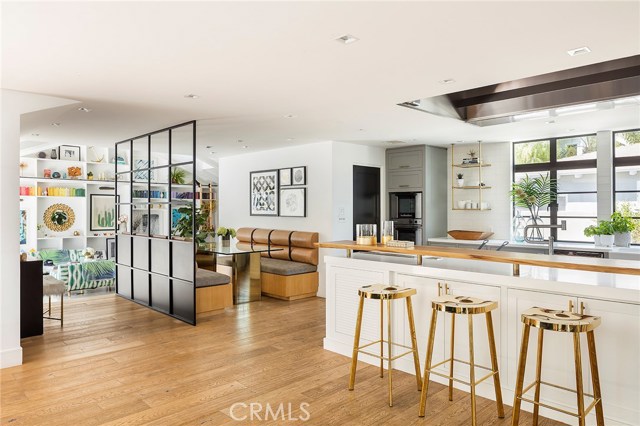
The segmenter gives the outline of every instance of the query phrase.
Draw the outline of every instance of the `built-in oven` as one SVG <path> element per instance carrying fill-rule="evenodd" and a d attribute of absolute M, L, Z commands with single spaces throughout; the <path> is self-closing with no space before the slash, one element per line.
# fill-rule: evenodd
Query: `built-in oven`
<path fill-rule="evenodd" d="M 394 240 L 411 241 L 418 245 L 422 245 L 422 219 L 394 219 Z"/>
<path fill-rule="evenodd" d="M 390 217 L 392 220 L 401 219 L 422 219 L 422 192 L 392 192 L 390 195 Z"/>

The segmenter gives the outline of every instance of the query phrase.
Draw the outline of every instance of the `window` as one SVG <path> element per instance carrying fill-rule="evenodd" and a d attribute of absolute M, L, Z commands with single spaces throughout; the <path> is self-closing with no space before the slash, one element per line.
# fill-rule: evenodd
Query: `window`
<path fill-rule="evenodd" d="M 544 230 L 543 234 L 547 239 L 550 234 L 559 241 L 587 242 L 591 240 L 583 235 L 583 229 L 596 222 L 597 212 L 597 180 L 596 159 L 597 135 L 581 135 L 568 137 L 514 143 L 513 156 L 513 181 L 518 182 L 526 175 L 533 177 L 547 174 L 557 182 L 557 200 L 545 211 L 541 210 L 540 215 L 544 224 L 558 224 L 563 220 L 567 220 L 567 230 Z M 527 221 L 530 217 L 529 210 L 518 208 Z"/>
<path fill-rule="evenodd" d="M 632 244 L 640 244 L 640 129 L 630 131 L 614 132 L 613 139 L 614 146 L 613 150 L 614 182 L 614 209 L 624 214 L 632 216 L 636 219 L 636 229 L 632 233 Z"/>

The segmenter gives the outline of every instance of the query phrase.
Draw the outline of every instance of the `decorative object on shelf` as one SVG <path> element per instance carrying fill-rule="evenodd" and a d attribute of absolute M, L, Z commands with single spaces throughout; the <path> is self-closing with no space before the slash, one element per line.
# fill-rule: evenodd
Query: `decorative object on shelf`
<path fill-rule="evenodd" d="M 115 163 L 119 165 L 125 165 L 127 164 L 125 158 L 122 156 L 118 156 L 113 158 L 112 163 Z"/>
<path fill-rule="evenodd" d="M 97 155 L 95 151 L 95 147 L 93 146 L 91 146 L 87 149 L 91 152 L 92 156 L 92 161 L 96 163 L 101 163 L 104 161 L 105 155 L 103 154 L 100 156 Z"/>
<path fill-rule="evenodd" d="M 286 188 L 280 190 L 280 216 L 289 217 L 306 217 L 306 188 Z"/>
<path fill-rule="evenodd" d="M 138 159 L 135 163 L 133 178 L 135 180 L 147 182 L 148 181 L 153 181 L 154 177 L 154 173 L 153 170 L 147 170 L 154 167 L 154 160 L 146 160 Z"/>
<path fill-rule="evenodd" d="M 61 145 L 58 149 L 58 155 L 61 160 L 79 161 L 81 160 L 80 155 L 80 147 L 78 146 Z"/>
<path fill-rule="evenodd" d="M 83 256 L 87 259 L 93 259 L 95 255 L 95 249 L 94 249 L 90 247 L 86 247 L 83 252 Z"/>
<path fill-rule="evenodd" d="M 70 179 L 76 179 L 82 175 L 82 170 L 80 167 L 76 166 L 71 166 L 67 168 L 67 172 Z"/>
<path fill-rule="evenodd" d="M 95 194 L 90 194 L 90 230 L 95 231 L 114 230 L 116 223 L 116 216 L 115 199 L 113 195 Z"/>
<path fill-rule="evenodd" d="M 457 183 L 458 187 L 463 187 L 464 185 L 464 174 L 462 173 L 458 173 L 456 174 L 457 178 Z"/>
<path fill-rule="evenodd" d="M 51 169 L 44 169 L 43 172 L 43 177 L 47 179 L 51 178 L 52 177 L 52 173 Z"/>
<path fill-rule="evenodd" d="M 47 158 L 47 156 L 45 152 L 44 151 L 40 151 L 38 154 L 38 158 L 43 159 Z"/>
<path fill-rule="evenodd" d="M 73 233 L 74 236 L 80 236 L 80 232 L 77 230 L 76 229 Z"/>
<path fill-rule="evenodd" d="M 60 179 L 62 177 L 60 173 L 56 171 L 57 172 L 53 172 L 50 177 L 56 179 Z"/>
<path fill-rule="evenodd" d="M 92 172 L 90 170 L 87 174 L 87 179 L 89 180 L 93 180 L 94 176 Z"/>
<path fill-rule="evenodd" d="M 44 224 L 53 231 L 60 232 L 68 230 L 75 223 L 75 214 L 72 208 L 66 204 L 58 203 L 52 205 L 45 210 L 43 217 Z"/>
<path fill-rule="evenodd" d="M 356 244 L 363 245 L 375 245 L 377 242 L 377 224 L 356 224 Z"/>
<path fill-rule="evenodd" d="M 393 240 L 394 236 L 394 222 L 392 221 L 384 221 L 382 226 L 382 230 L 381 243 L 383 244 L 387 244 L 388 242 Z"/>
<path fill-rule="evenodd" d="M 460 240 L 483 240 L 487 239 L 493 235 L 493 232 L 480 231 L 464 230 L 451 230 L 447 232 L 452 238 Z"/>
<path fill-rule="evenodd" d="M 471 202 L 470 200 L 459 200 L 457 204 L 458 205 L 458 209 L 465 209 L 467 204 Z"/>
<path fill-rule="evenodd" d="M 176 184 L 181 184 L 179 185 L 185 184 L 185 182 L 186 172 L 182 169 L 178 167 L 176 167 L 171 170 L 171 183 Z"/>
<path fill-rule="evenodd" d="M 26 162 L 22 162 L 22 160 L 19 164 L 20 172 L 20 176 L 24 176 L 24 169 L 28 167 L 28 164 Z"/>
<path fill-rule="evenodd" d="M 618 211 L 611 214 L 611 220 L 614 233 L 614 244 L 619 247 L 629 247 L 631 242 L 631 234 L 636 228 L 636 224 L 633 219 L 629 215 L 625 215 Z"/>
<path fill-rule="evenodd" d="M 292 175 L 291 172 L 291 168 L 287 168 L 283 169 L 279 169 L 279 178 L 280 186 L 291 186 L 292 182 L 291 179 Z"/>
<path fill-rule="evenodd" d="M 40 238 L 44 235 L 43 232 L 42 227 L 44 226 L 41 224 L 37 224 L 36 228 L 37 230 L 37 237 Z"/>
<path fill-rule="evenodd" d="M 512 200 L 517 207 L 527 208 L 531 215 L 526 225 L 540 225 L 542 221 L 539 216 L 539 211 L 541 207 L 547 206 L 556 200 L 556 193 L 557 183 L 555 179 L 550 179 L 548 172 L 546 175 L 530 178 L 527 173 L 525 177 L 518 182 L 512 184 L 512 188 L 509 193 Z M 532 239 L 542 241 L 544 237 L 540 229 L 535 229 L 536 234 L 529 237 Z"/>
<path fill-rule="evenodd" d="M 525 221 L 521 214 L 519 210 L 516 210 L 516 213 L 512 221 L 512 233 L 513 239 L 517 242 L 524 242 L 524 235 Z"/>
<path fill-rule="evenodd" d="M 278 170 L 268 170 L 262 171 L 250 172 L 250 215 L 255 216 L 278 216 L 279 199 L 278 188 Z"/>
<path fill-rule="evenodd" d="M 291 185 L 306 185 L 306 166 L 302 166 L 300 167 L 296 167 L 292 168 L 292 181 Z"/>
<path fill-rule="evenodd" d="M 127 228 L 128 216 L 124 214 L 123 214 L 118 217 L 117 224 L 120 232 L 127 232 Z"/>
<path fill-rule="evenodd" d="M 106 258 L 109 259 L 115 259 L 116 253 L 116 239 L 114 238 L 107 238 L 106 241 Z"/>
<path fill-rule="evenodd" d="M 57 159 L 58 157 L 57 153 L 55 149 L 52 149 L 51 151 L 50 158 L 53 159 Z"/>
<path fill-rule="evenodd" d="M 20 243 L 21 245 L 27 243 L 27 238 L 26 234 L 27 228 L 27 211 L 25 210 L 20 210 L 20 218 L 19 227 Z"/>

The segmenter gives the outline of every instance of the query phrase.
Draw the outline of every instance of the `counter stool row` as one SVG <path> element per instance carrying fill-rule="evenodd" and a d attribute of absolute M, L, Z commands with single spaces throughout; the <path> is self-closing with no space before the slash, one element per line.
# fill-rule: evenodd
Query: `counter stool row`
<path fill-rule="evenodd" d="M 504 411 L 492 317 L 492 311 L 498 307 L 498 303 L 470 297 L 443 294 L 430 302 L 432 311 L 424 373 L 421 377 L 419 358 L 411 297 L 417 293 L 415 289 L 390 285 L 374 284 L 361 287 L 358 291 L 359 300 L 348 390 L 354 390 L 358 354 L 363 353 L 380 359 L 380 377 L 384 377 L 384 361 L 387 361 L 389 407 L 393 406 L 392 361 L 409 354 L 413 355 L 417 386 L 420 393 L 419 417 L 425 416 L 429 380 L 431 373 L 448 379 L 449 402 L 453 400 L 453 381 L 469 385 L 471 397 L 471 424 L 477 426 L 476 405 L 476 386 L 488 378 L 493 378 L 498 418 L 504 418 Z M 512 426 L 518 426 L 521 400 L 534 404 L 533 425 L 538 425 L 539 407 L 544 407 L 577 417 L 579 426 L 584 426 L 587 414 L 595 407 L 598 426 L 604 426 L 604 421 L 596 355 L 595 339 L 593 330 L 600 325 L 600 318 L 567 311 L 559 311 L 534 307 L 524 312 L 521 317 L 524 329 L 519 359 L 512 419 Z M 574 355 L 576 374 L 576 390 L 541 381 L 543 338 L 545 330 L 559 332 L 572 333 L 574 342 Z M 380 339 L 360 346 L 360 338 L 365 299 L 380 300 Z M 436 333 L 438 311 L 451 314 L 451 329 L 449 358 L 434 364 L 432 359 Z M 485 315 L 491 363 L 491 367 L 475 365 L 473 321 L 473 315 Z M 392 300 L 405 299 L 411 342 L 411 347 L 393 342 L 392 334 Z M 540 402 L 540 389 L 543 384 L 576 393 L 578 412 L 575 413 Z M 524 389 L 524 379 L 530 327 L 538 328 L 538 340 L 535 381 Z M 469 361 L 455 358 L 455 327 L 457 315 L 466 315 L 469 340 Z M 582 379 L 582 365 L 580 347 L 580 333 L 586 333 L 594 395 L 584 394 Z M 454 362 L 469 365 L 469 382 L 454 377 Z M 449 375 L 443 374 L 435 370 L 439 366 L 449 363 Z M 387 313 L 387 339 L 384 339 L 384 310 L 385 300 Z M 476 379 L 475 368 L 487 370 L 488 374 Z M 364 350 L 379 344 L 379 354 Z M 523 395 L 535 386 L 533 400 Z M 393 346 L 405 349 L 401 354 L 393 355 Z M 591 404 L 585 409 L 584 395 L 592 398 Z M 385 357 L 385 344 L 388 352 Z"/>

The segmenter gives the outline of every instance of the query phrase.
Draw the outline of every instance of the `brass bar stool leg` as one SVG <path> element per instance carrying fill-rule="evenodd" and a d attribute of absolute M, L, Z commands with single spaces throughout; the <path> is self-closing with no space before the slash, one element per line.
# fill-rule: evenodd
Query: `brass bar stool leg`
<path fill-rule="evenodd" d="M 384 353 L 384 326 L 383 322 L 384 314 L 384 303 L 383 299 L 380 299 L 380 358 L 380 378 L 383 378 L 384 374 L 384 357 L 383 359 Z"/>
<path fill-rule="evenodd" d="M 410 330 L 412 346 L 414 362 L 418 391 L 421 391 L 422 387 L 422 378 L 420 368 L 419 354 L 418 354 L 416 334 L 413 312 L 411 298 L 410 296 L 406 298 L 406 302 L 408 319 Z"/>
<path fill-rule="evenodd" d="M 469 339 L 469 355 L 470 377 L 471 404 L 472 426 L 477 426 L 476 411 L 475 373 L 474 352 L 473 329 L 473 317 L 471 314 L 467 314 L 468 319 Z"/>
<path fill-rule="evenodd" d="M 601 397 L 599 374 L 597 361 L 595 340 L 594 331 L 587 331 L 587 339 L 590 361 L 590 365 L 594 394 L 594 398 L 599 400 L 595 405 L 597 424 L 597 426 L 603 426 L 605 425 L 603 413 L 603 407 Z"/>
<path fill-rule="evenodd" d="M 541 370 L 543 347 L 543 343 L 544 329 L 540 328 L 538 330 L 538 344 L 537 348 L 536 369 L 536 382 L 534 398 L 534 402 L 539 402 L 540 395 Z M 534 404 L 533 411 L 533 419 L 532 426 L 537 426 L 539 417 L 539 406 L 536 404 Z"/>
<path fill-rule="evenodd" d="M 364 296 L 361 296 L 360 298 L 358 310 L 357 315 L 356 326 L 352 356 L 352 360 L 350 372 L 349 386 L 348 389 L 353 390 L 354 388 L 356 372 L 359 343 L 361 330 L 363 309 L 364 303 Z"/>
<path fill-rule="evenodd" d="M 393 407 L 392 386 L 392 326 L 391 303 L 391 299 L 387 299 L 387 315 L 388 319 L 387 323 L 388 327 L 388 370 L 389 392 L 389 407 Z"/>
<path fill-rule="evenodd" d="M 486 318 L 487 331 L 489 340 L 489 344 L 492 366 L 492 371 L 495 373 L 493 377 L 497 408 L 499 418 L 505 418 L 504 410 L 499 373 L 495 340 L 494 331 L 491 312 L 486 312 L 485 316 Z"/>
<path fill-rule="evenodd" d="M 585 426 L 585 421 L 584 398 L 583 391 L 582 368 L 581 358 L 580 341 L 580 332 L 573 332 L 574 346 L 575 369 L 576 379 L 576 386 L 579 426 Z"/>
<path fill-rule="evenodd" d="M 449 382 L 449 401 L 453 401 L 453 379 L 452 379 L 454 372 L 454 353 L 455 331 L 455 326 L 456 314 L 452 313 L 451 316 L 451 325 L 450 348 L 450 356 L 451 360 L 450 362 L 449 377 L 450 375 Z"/>
<path fill-rule="evenodd" d="M 423 383 L 420 400 L 419 413 L 420 418 L 425 416 L 426 402 L 431 364 L 434 344 L 437 318 L 437 310 L 432 308 L 432 314 L 427 348 L 427 352 L 424 372 Z"/>
<path fill-rule="evenodd" d="M 524 381 L 524 375 L 525 371 L 529 337 L 530 329 L 529 325 L 523 324 L 523 331 L 521 347 L 518 364 L 518 370 L 517 374 L 514 399 L 512 417 L 512 426 L 517 426 L 519 423 L 519 419 L 521 403 L 521 399 Z"/>

